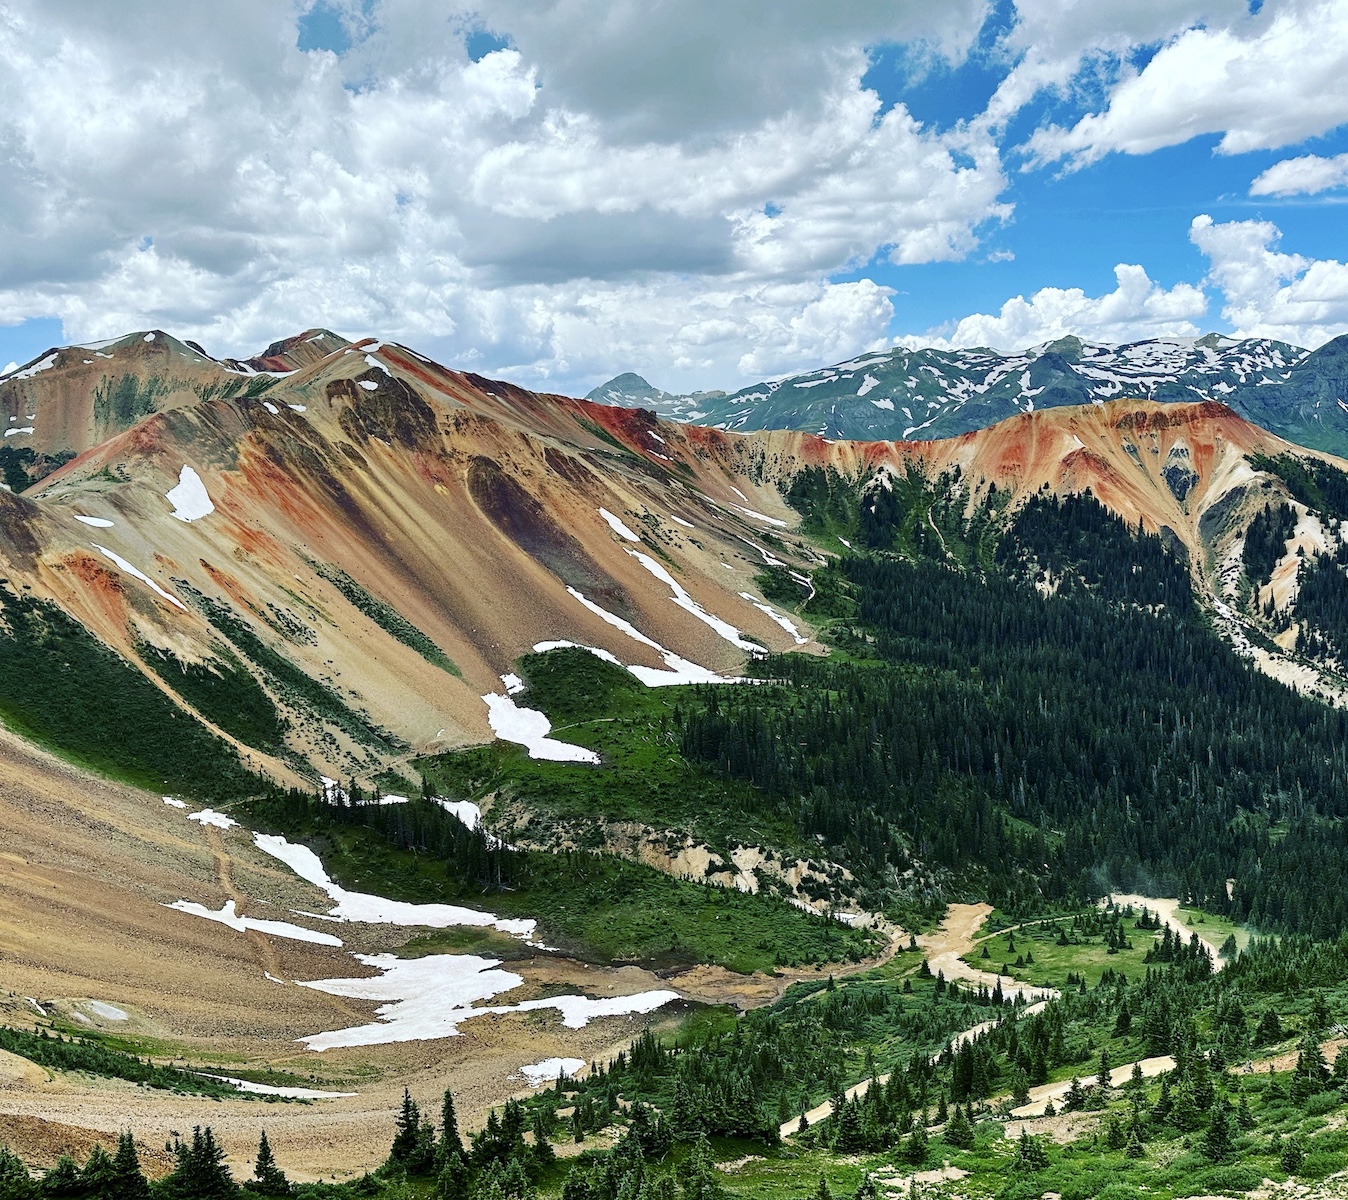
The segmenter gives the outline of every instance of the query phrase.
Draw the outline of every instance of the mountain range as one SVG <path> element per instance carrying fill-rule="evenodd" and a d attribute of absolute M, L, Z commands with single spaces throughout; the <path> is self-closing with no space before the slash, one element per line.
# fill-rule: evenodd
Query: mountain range
<path fill-rule="evenodd" d="M 595 402 L 649 408 L 664 416 L 730 430 L 799 429 L 832 439 L 894 440 L 947 438 L 982 428 L 1017 413 L 1139 397 L 1164 402 L 1221 401 L 1245 418 L 1301 445 L 1348 455 L 1348 334 L 1312 351 L 1268 339 L 1234 339 L 1210 333 L 1198 339 L 1157 338 L 1112 347 L 1069 336 L 1012 355 L 985 348 L 951 350 L 899 348 L 867 354 L 836 365 L 751 385 L 737 391 L 673 395 L 654 388 L 638 375 L 626 373 L 592 390 L 587 397 Z"/>
<path fill-rule="evenodd" d="M 652 412 L 676 402 L 647 389 L 636 407 L 547 395 L 445 367 L 402 345 L 312 329 L 235 360 L 153 329 L 91 346 L 56 347 L 0 379 L 0 832 L 0 949 L 6 969 L 0 1026 L 85 1035 L 101 1046 L 322 1096 L 267 1120 L 305 1175 L 356 1174 L 378 1160 L 402 1086 L 455 1088 L 474 1120 L 522 1085 L 518 1072 L 615 1054 L 649 1021 L 671 1030 L 693 1004 L 759 1006 L 797 982 L 827 998 L 830 978 L 879 962 L 942 1016 L 937 1043 L 1015 993 L 973 967 L 969 1000 L 944 1000 L 900 927 L 932 930 L 954 894 L 1054 906 L 1106 865 L 1303 931 L 1312 921 L 1309 880 L 1338 872 L 1331 835 L 1292 826 L 1338 797 L 1344 696 L 1343 522 L 1348 518 L 1348 463 L 1278 436 L 1217 399 L 1116 398 L 1032 408 L 948 438 L 845 440 L 797 429 L 724 430 Z M 249 1101 L 154 1091 L 125 1082 L 50 1079 L 22 1063 L 0 1106 L 0 1134 L 40 1156 L 133 1121 L 157 1147 L 203 1118 L 236 1146 L 257 1138 Z M 851 399 L 885 416 L 881 364 L 859 359 Z M 1210 825 L 1231 795 L 1279 826 L 1273 842 L 1238 819 Z M 1285 763 L 1248 782 L 1247 753 L 1264 763 L 1303 736 Z M 1122 719 L 1089 707 L 1119 686 Z M 841 367 L 812 390 L 843 386 Z"/>

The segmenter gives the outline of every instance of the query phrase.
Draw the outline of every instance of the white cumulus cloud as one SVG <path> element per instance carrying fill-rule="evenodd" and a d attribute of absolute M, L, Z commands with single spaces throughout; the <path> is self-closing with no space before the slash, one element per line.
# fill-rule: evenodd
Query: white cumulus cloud
<path fill-rule="evenodd" d="M 1209 260 L 1208 280 L 1222 291 L 1225 301 L 1221 315 L 1234 326 L 1234 336 L 1268 337 L 1312 349 L 1348 331 L 1348 265 L 1333 259 L 1318 260 L 1278 250 L 1281 232 L 1272 222 L 1253 220 L 1215 223 L 1210 216 L 1200 215 L 1193 220 L 1189 237 Z"/>
<path fill-rule="evenodd" d="M 1196 336 L 1200 331 L 1195 321 L 1206 314 L 1208 300 L 1200 288 L 1182 281 L 1167 290 L 1152 280 L 1140 265 L 1118 264 L 1114 269 L 1118 287 L 1102 296 L 1090 296 L 1081 288 L 1044 287 L 1027 298 L 1020 295 L 1007 300 L 996 315 L 977 313 L 961 318 L 948 333 L 902 338 L 901 345 L 949 348 L 989 347 L 1010 352 L 1073 334 L 1087 340 L 1116 343 L 1161 336 Z"/>
<path fill-rule="evenodd" d="M 901 38 L 957 62 L 981 27 L 986 1 L 863 0 L 835 7 L 806 0 L 751 0 L 729 7 L 706 0 L 539 0 L 528 5 L 431 0 L 335 0 L 353 42 L 342 54 L 296 47 L 305 5 L 243 0 L 220 7 L 133 0 L 112 10 L 91 0 L 12 0 L 0 9 L 0 138 L 7 164 L 0 204 L 0 323 L 56 315 L 75 340 L 153 326 L 173 329 L 221 352 L 244 353 L 311 324 L 413 341 L 450 362 L 568 389 L 641 361 L 672 386 L 723 385 L 741 373 L 807 366 L 883 339 L 890 312 L 887 290 L 872 283 L 832 283 L 829 277 L 881 256 L 902 264 L 961 258 L 977 247 L 981 228 L 1009 216 L 998 146 L 986 132 L 931 130 L 863 87 L 868 46 Z M 475 27 L 495 33 L 506 45 L 472 62 L 464 38 Z"/>
<path fill-rule="evenodd" d="M 1312 195 L 1348 184 L 1348 153 L 1328 157 L 1311 154 L 1283 160 L 1268 168 L 1253 180 L 1249 194 L 1256 196 Z"/>
<path fill-rule="evenodd" d="M 1087 165 L 1112 152 L 1143 154 L 1202 135 L 1219 134 L 1218 152 L 1232 154 L 1293 144 L 1348 122 L 1348 93 L 1342 85 L 1348 69 L 1348 0 L 1271 0 L 1255 15 L 1233 15 L 1229 10 L 1215 22 L 1194 25 L 1171 37 L 1140 71 L 1123 69 L 1102 110 L 1084 116 L 1070 127 L 1050 126 L 1036 131 L 1026 145 L 1033 160 L 1043 163 L 1068 159 L 1073 166 Z"/>

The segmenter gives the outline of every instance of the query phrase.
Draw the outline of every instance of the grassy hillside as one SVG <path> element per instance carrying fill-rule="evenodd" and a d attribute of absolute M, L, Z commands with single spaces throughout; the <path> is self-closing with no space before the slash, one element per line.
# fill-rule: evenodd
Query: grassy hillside
<path fill-rule="evenodd" d="M 53 606 L 0 588 L 0 719 L 12 730 L 78 764 L 138 786 L 212 801 L 264 791 L 268 783 L 246 770 L 232 747 L 211 733 L 135 669 Z"/>

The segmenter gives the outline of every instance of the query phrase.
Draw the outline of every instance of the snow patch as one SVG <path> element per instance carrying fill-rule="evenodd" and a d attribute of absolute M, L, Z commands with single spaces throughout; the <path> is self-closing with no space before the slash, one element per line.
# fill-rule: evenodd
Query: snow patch
<path fill-rule="evenodd" d="M 863 380 L 856 393 L 857 397 L 864 397 L 872 390 L 879 385 L 879 380 L 867 372 L 864 376 Z M 890 406 L 892 409 L 892 402 Z"/>
<path fill-rule="evenodd" d="M 234 899 L 229 899 L 217 912 L 197 903 L 181 900 L 164 906 L 174 910 L 220 923 L 240 932 L 251 930 L 274 936 L 321 945 L 340 947 L 344 942 L 332 935 L 312 930 L 289 922 L 261 920 L 238 915 Z"/>
<path fill-rule="evenodd" d="M 639 542 L 639 537 L 621 520 L 606 509 L 602 507 L 598 509 L 600 515 L 612 530 L 616 534 L 630 542 Z"/>
<path fill-rule="evenodd" d="M 512 696 L 516 695 L 524 690 L 524 684 L 521 678 L 513 673 L 508 673 L 500 677 L 502 682 L 505 686 L 507 695 Z"/>
<path fill-rule="evenodd" d="M 808 640 L 800 635 L 798 628 L 791 620 L 782 614 L 778 613 L 769 605 L 756 599 L 751 594 L 741 591 L 740 596 L 766 615 L 787 632 L 791 635 L 797 645 L 806 645 Z"/>
<path fill-rule="evenodd" d="M 884 398 L 886 399 L 872 400 L 869 402 L 879 409 L 894 412 L 895 406 L 892 399 Z"/>
<path fill-rule="evenodd" d="M 585 1060 L 570 1058 L 550 1058 L 538 1063 L 521 1066 L 517 1074 L 527 1080 L 531 1086 L 537 1088 L 553 1082 L 560 1078 L 570 1078 L 586 1066 Z"/>
<path fill-rule="evenodd" d="M 4 435 L 6 438 L 17 435 L 29 435 L 35 432 L 33 426 L 11 428 L 5 430 Z"/>
<path fill-rule="evenodd" d="M 199 475 L 192 467 L 185 465 L 181 468 L 178 485 L 166 493 L 166 497 L 174 506 L 174 511 L 169 515 L 181 521 L 190 522 L 206 517 L 214 511 L 214 506 Z"/>
<path fill-rule="evenodd" d="M 780 519 L 769 516 L 745 507 L 736 505 L 735 507 L 744 514 L 754 519 L 759 520 L 774 526 L 782 528 L 789 528 L 788 522 Z"/>
<path fill-rule="evenodd" d="M 523 983 L 522 976 L 498 969 L 501 961 L 469 955 L 437 955 L 411 960 L 399 959 L 390 954 L 355 956 L 360 962 L 381 972 L 379 977 L 362 979 L 330 979 L 301 983 L 305 986 L 336 996 L 381 1001 L 377 1022 L 299 1038 L 313 1050 L 382 1044 L 457 1036 L 461 1022 L 486 1014 L 504 1014 L 552 1009 L 561 1013 L 565 1027 L 578 1030 L 597 1017 L 648 1013 L 681 997 L 673 991 L 651 991 L 629 996 L 597 999 L 572 995 L 526 1001 L 516 1005 L 475 1008 L 472 1004 L 512 990 Z"/>
<path fill-rule="evenodd" d="M 176 597 L 166 591 L 156 583 L 115 552 L 95 543 L 91 543 L 95 549 L 111 560 L 119 569 L 146 584 L 162 598 L 182 610 L 187 611 L 185 605 Z"/>
<path fill-rule="evenodd" d="M 348 1092 L 336 1092 L 294 1087 L 276 1087 L 226 1076 L 203 1073 L 209 1078 L 232 1085 L 240 1092 L 252 1094 L 274 1096 L 287 1099 L 308 1100 L 330 1099 L 355 1097 L 360 1093 Z"/>
<path fill-rule="evenodd" d="M 679 656 L 643 634 L 624 619 L 607 611 L 574 588 L 568 587 L 568 592 L 588 609 L 607 623 L 660 654 L 669 669 L 665 671 L 634 664 L 627 665 L 627 670 L 649 687 L 699 683 L 714 683 L 733 682 Z M 586 647 L 602 657 L 602 652 Z M 538 645 L 553 645 L 553 643 L 541 643 Z M 615 657 L 610 661 L 619 662 Z"/>
<path fill-rule="evenodd" d="M 436 797 L 436 802 L 440 807 L 454 816 L 469 830 L 475 830 L 481 823 L 481 809 L 476 803 L 469 801 L 451 801 Z"/>
<path fill-rule="evenodd" d="M 91 1000 L 86 1003 L 86 1008 L 95 1015 L 105 1020 L 115 1021 L 119 1022 L 129 1020 L 128 1014 L 124 1010 L 105 1002 L 97 1000 Z"/>
<path fill-rule="evenodd" d="M 268 401 L 263 401 L 263 407 L 268 411 L 274 415 L 279 415 L 279 410 L 275 405 Z"/>
<path fill-rule="evenodd" d="M 185 801 L 169 796 L 162 796 L 164 804 L 184 811 L 188 806 Z"/>
<path fill-rule="evenodd" d="M 100 528 L 112 528 L 115 524 L 110 520 L 77 514 L 73 514 L 75 520 L 91 527 Z"/>
<path fill-rule="evenodd" d="M 19 380 L 31 378 L 38 373 L 49 369 L 56 365 L 59 353 L 54 351 L 36 363 L 13 375 L 14 380 Z"/>
<path fill-rule="evenodd" d="M 348 891 L 330 879 L 317 855 L 309 847 L 289 842 L 282 836 L 254 833 L 254 843 L 259 849 L 284 863 L 301 878 L 325 892 L 336 906 L 326 916 L 337 921 L 446 928 L 455 926 L 494 927 L 506 933 L 528 939 L 537 925 L 533 919 L 501 919 L 491 913 L 452 905 L 433 903 L 420 904 L 390 900 L 376 895 Z"/>
<path fill-rule="evenodd" d="M 189 814 L 187 819 L 198 822 L 203 826 L 210 826 L 225 830 L 237 826 L 238 822 L 226 815 L 208 808 L 198 812 Z"/>
<path fill-rule="evenodd" d="M 307 406 L 292 403 L 287 406 L 297 413 L 303 413 L 307 412 Z"/>
<path fill-rule="evenodd" d="M 361 380 L 357 382 L 362 389 L 372 392 L 378 390 L 378 385 L 377 381 Z"/>
<path fill-rule="evenodd" d="M 680 526 L 690 529 L 694 529 L 697 527 L 690 522 L 674 514 L 670 514 L 670 519 Z"/>
<path fill-rule="evenodd" d="M 643 552 L 629 550 L 628 553 L 635 557 L 648 572 L 671 588 L 673 602 L 707 625 L 722 638 L 746 652 L 753 653 L 761 651 L 761 647 L 744 639 L 734 626 L 702 608 L 658 561 Z"/>
<path fill-rule="evenodd" d="M 599 764 L 599 758 L 593 751 L 548 737 L 551 726 L 549 719 L 540 711 L 518 707 L 511 697 L 490 693 L 480 697 L 488 707 L 489 725 L 498 738 L 525 746 L 531 758 L 538 760 Z"/>

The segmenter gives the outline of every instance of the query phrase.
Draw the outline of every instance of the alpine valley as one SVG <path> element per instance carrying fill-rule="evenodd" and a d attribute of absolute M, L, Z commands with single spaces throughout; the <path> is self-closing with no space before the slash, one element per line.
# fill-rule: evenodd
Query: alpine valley
<path fill-rule="evenodd" d="M 1348 469 L 1343 338 L 1318 350 L 1213 337 L 1108 348 L 1068 339 L 1026 353 L 891 351 L 728 396 L 670 397 L 628 374 L 579 401 L 448 369 L 401 345 L 310 330 L 237 360 L 155 330 L 47 351 L 0 382 L 0 1197 L 218 1199 L 238 1193 L 400 1200 L 705 1200 L 817 1196 L 1100 1197 L 1345 1194 L 1348 980 Z"/>

